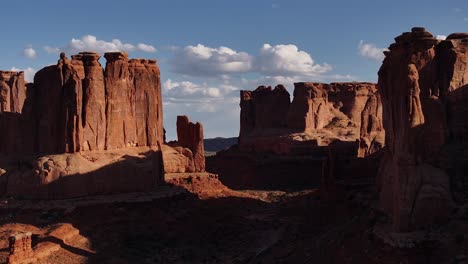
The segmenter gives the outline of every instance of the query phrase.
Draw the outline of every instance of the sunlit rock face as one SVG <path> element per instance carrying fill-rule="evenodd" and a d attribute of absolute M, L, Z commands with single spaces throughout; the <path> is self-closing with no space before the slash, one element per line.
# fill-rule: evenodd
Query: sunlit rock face
<path fill-rule="evenodd" d="M 44 199 L 74 197 L 87 195 L 149 190 L 163 181 L 163 166 L 161 149 L 164 142 L 160 72 L 155 60 L 137 59 L 128 59 L 128 54 L 123 52 L 111 52 L 104 55 L 107 62 L 104 70 L 99 62 L 100 55 L 93 52 L 83 52 L 72 56 L 69 60 L 62 52 L 56 65 L 46 67 L 37 72 L 32 83 L 25 85 L 23 72 L 0 72 L 0 167 L 3 172 L 0 178 L 0 194 Z M 196 165 L 204 171 L 204 160 Z"/>
<path fill-rule="evenodd" d="M 295 83 L 294 96 L 291 103 L 290 95 L 281 84 L 274 88 L 262 86 L 253 91 L 241 91 L 240 108 L 241 106 L 239 147 L 244 150 L 263 151 L 269 151 L 286 154 L 292 154 L 302 152 L 315 146 L 326 146 L 336 140 L 343 141 L 358 141 L 355 155 L 361 157 L 369 156 L 384 147 L 384 132 L 382 126 L 382 110 L 380 94 L 375 84 L 358 82 L 340 83 L 322 83 L 302 82 Z"/>

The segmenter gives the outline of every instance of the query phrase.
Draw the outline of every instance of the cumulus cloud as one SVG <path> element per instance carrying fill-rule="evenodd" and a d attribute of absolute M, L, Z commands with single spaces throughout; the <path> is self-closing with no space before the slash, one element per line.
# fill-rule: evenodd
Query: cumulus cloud
<path fill-rule="evenodd" d="M 232 91 L 238 90 L 238 88 L 229 84 L 225 84 L 221 83 L 216 85 L 209 85 L 206 83 L 199 84 L 189 81 L 174 81 L 168 78 L 163 84 L 163 95 L 170 101 L 199 101 L 201 100 L 206 102 L 216 100 L 224 100 L 225 98 L 230 96 Z"/>
<path fill-rule="evenodd" d="M 190 45 L 180 50 L 176 51 L 175 55 L 170 62 L 173 70 L 178 73 L 194 76 L 208 76 L 248 72 L 251 68 L 251 61 L 252 59 L 250 55 L 244 52 L 238 52 L 227 47 L 212 48 L 199 44 L 195 46 Z"/>
<path fill-rule="evenodd" d="M 31 67 L 28 67 L 24 69 L 20 69 L 15 67 L 13 67 L 9 70 L 14 71 L 24 71 L 25 76 L 25 80 L 28 82 L 32 82 L 34 78 L 34 76 L 37 71 L 37 70 Z"/>
<path fill-rule="evenodd" d="M 383 48 L 379 48 L 374 45 L 375 44 L 366 43 L 362 40 L 361 40 L 358 46 L 359 54 L 364 57 L 375 60 L 381 62 L 385 57 L 383 53 L 383 52 L 387 50 L 388 49 Z"/>
<path fill-rule="evenodd" d="M 140 51 L 152 53 L 158 51 L 155 47 L 147 44 L 141 43 L 136 45 L 129 43 L 125 43 L 118 39 L 114 39 L 110 41 L 100 40 L 96 36 L 90 35 L 86 35 L 79 39 L 72 38 L 64 48 L 60 49 L 70 53 L 76 53 L 86 51 L 92 51 L 100 53 L 116 51 L 126 51 L 124 52 Z M 56 53 L 59 49 L 48 46 L 44 47 L 49 53 Z"/>
<path fill-rule="evenodd" d="M 227 47 L 212 48 L 201 44 L 194 46 L 187 46 L 184 48 L 176 51 L 175 55 L 170 61 L 173 71 L 179 73 L 191 76 L 218 76 L 251 72 L 254 72 L 269 76 L 294 76 L 298 75 L 309 76 L 316 76 L 331 71 L 332 67 L 326 63 L 322 65 L 316 64 L 309 53 L 302 51 L 296 46 L 291 44 L 287 45 L 276 45 L 264 44 L 257 56 L 253 56 L 245 52 L 239 52 Z"/>
<path fill-rule="evenodd" d="M 24 48 L 23 52 L 23 56 L 30 59 L 33 59 L 37 57 L 37 52 L 30 46 L 25 48 Z"/>
<path fill-rule="evenodd" d="M 320 65 L 315 63 L 309 53 L 299 50 L 297 46 L 291 44 L 287 45 L 278 45 L 272 46 L 269 44 L 264 44 L 260 50 L 260 54 L 255 60 L 255 68 L 257 72 L 270 76 L 291 76 L 300 75 L 313 76 L 325 73 L 333 69 L 330 65 L 326 64 Z"/>
<path fill-rule="evenodd" d="M 153 53 L 157 51 L 157 49 L 153 46 L 142 43 L 139 43 L 137 46 L 137 48 L 138 50 L 150 53 Z"/>
<path fill-rule="evenodd" d="M 437 34 L 436 39 L 440 40 L 444 40 L 448 37 L 445 35 L 438 35 Z"/>

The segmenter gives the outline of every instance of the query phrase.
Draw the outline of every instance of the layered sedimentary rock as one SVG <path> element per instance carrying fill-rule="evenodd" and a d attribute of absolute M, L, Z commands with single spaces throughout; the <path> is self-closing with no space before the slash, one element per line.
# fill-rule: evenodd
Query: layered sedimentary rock
<path fill-rule="evenodd" d="M 0 166 L 5 172 L 0 177 L 0 194 L 44 199 L 73 197 L 86 195 L 132 191 L 147 190 L 163 181 L 163 167 L 161 149 L 163 143 L 162 106 L 160 72 L 155 60 L 133 59 L 129 61 L 127 53 L 119 52 L 106 53 L 107 62 L 105 70 L 101 67 L 99 54 L 91 52 L 83 52 L 72 56 L 71 61 L 62 53 L 56 65 L 48 66 L 37 72 L 32 83 L 22 90 L 28 94 L 24 96 L 14 87 L 19 87 L 24 73 L 15 74 L 2 72 L 0 85 L 5 99 L 1 99 L 2 112 L 0 116 L 0 154 L 4 154 L 0 160 Z M 198 160 L 197 165 L 204 169 L 204 163 Z M 22 160 L 17 164 L 11 160 Z M 21 97 L 24 102 L 24 107 L 20 101 Z"/>
<path fill-rule="evenodd" d="M 35 75 L 33 84 L 29 85 L 23 113 L 19 115 L 4 115 L 0 117 L 0 122 L 10 129 L 0 131 L 0 136 L 6 135 L 13 131 L 15 135 L 4 142 L 0 142 L 0 152 L 33 153 L 69 153 L 81 151 L 115 149 L 140 146 L 156 146 L 163 141 L 161 84 L 160 83 L 160 72 L 155 60 L 132 59 L 128 61 L 128 54 L 121 52 L 106 53 L 107 64 L 105 70 L 100 66 L 98 53 L 84 52 L 73 56 L 71 61 L 62 53 L 58 64 L 43 68 Z M 0 82 L 2 94 L 8 94 L 8 98 L 22 98 L 15 89 L 6 89 L 6 82 Z M 12 105 L 23 106 L 17 100 L 1 100 L 2 107 L 13 109 Z M 18 80 L 13 82 L 14 77 L 9 77 L 9 83 L 22 83 Z M 11 97 L 12 91 L 18 95 Z M 9 110 L 5 112 L 22 112 Z M 22 78 L 22 72 L 18 78 Z"/>
<path fill-rule="evenodd" d="M 304 154 L 318 146 L 325 146 L 336 140 L 347 141 L 353 141 L 360 140 L 362 134 L 363 148 L 356 149 L 356 153 L 363 157 L 369 155 L 383 147 L 383 131 L 381 123 L 381 107 L 380 96 L 375 84 L 354 82 L 348 83 L 328 83 L 295 83 L 294 97 L 291 103 L 289 94 L 283 86 L 277 86 L 274 90 L 261 86 L 254 91 L 241 91 L 241 126 L 239 139 L 240 149 L 259 151 L 263 152 L 268 151 L 285 154 Z M 360 129 L 362 121 L 364 123 L 365 129 Z"/>
<path fill-rule="evenodd" d="M 24 103 L 26 96 L 26 83 L 24 79 L 24 72 L 6 71 L 0 71 L 0 113 L 5 112 L 21 113 Z"/>
<path fill-rule="evenodd" d="M 189 122 L 188 116 L 177 116 L 177 134 L 178 140 L 175 142 L 169 142 L 169 146 L 163 146 L 164 166 L 165 173 L 205 172 L 205 161 L 203 139 L 203 127 L 201 123 L 195 123 Z"/>
<path fill-rule="evenodd" d="M 324 87 L 327 84 L 309 83 L 295 83 L 294 98 L 292 102 L 290 111 L 288 114 L 287 123 L 289 128 L 296 129 L 300 131 L 304 131 L 310 129 L 320 129 L 327 125 L 331 121 L 332 117 L 328 104 L 328 94 Z"/>
<path fill-rule="evenodd" d="M 81 128 L 82 126 L 81 150 L 102 150 L 105 148 L 106 136 L 106 94 L 103 70 L 99 61 L 100 56 L 95 53 L 82 53 L 81 61 L 83 62 L 84 77 L 81 73 L 80 68 L 76 66 L 78 75 L 82 80 L 82 105 Z"/>
<path fill-rule="evenodd" d="M 370 155 L 382 149 L 385 144 L 385 133 L 383 129 L 382 116 L 382 108 L 381 97 L 379 93 L 374 93 L 368 97 L 364 108 L 361 114 L 361 118 L 360 137 L 359 142 L 358 157 L 365 157 Z"/>
<path fill-rule="evenodd" d="M 465 152 L 468 125 L 467 112 L 468 91 L 467 93 L 468 75 L 468 34 L 460 33 L 451 34 L 444 42 L 437 40 L 423 28 L 413 28 L 411 32 L 406 32 L 396 38 L 390 47 L 379 73 L 379 85 L 382 94 L 383 116 L 383 123 L 386 133 L 386 149 L 379 176 L 380 203 L 383 210 L 392 218 L 395 230 L 404 231 L 444 221 L 448 217 L 452 203 L 452 193 L 450 183 L 454 186 L 455 178 L 467 167 L 468 157 Z M 453 156 L 457 151 L 461 151 L 459 155 Z"/>

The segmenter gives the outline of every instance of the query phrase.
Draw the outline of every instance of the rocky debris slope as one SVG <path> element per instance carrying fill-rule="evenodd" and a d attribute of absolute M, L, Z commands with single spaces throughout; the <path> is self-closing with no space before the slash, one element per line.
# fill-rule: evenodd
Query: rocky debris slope
<path fill-rule="evenodd" d="M 391 44 L 379 73 L 379 87 L 381 92 L 383 109 L 383 123 L 386 134 L 385 140 L 386 148 L 378 179 L 378 186 L 380 193 L 380 206 L 391 218 L 396 231 L 406 231 L 446 221 L 453 204 L 452 198 L 458 196 L 459 191 L 467 193 L 459 188 L 466 180 L 466 173 L 468 158 L 466 154 L 468 133 L 467 105 L 468 99 L 468 33 L 455 33 L 448 36 L 446 40 L 439 41 L 423 28 L 413 28 L 411 32 L 406 32 L 395 38 L 395 43 Z"/>

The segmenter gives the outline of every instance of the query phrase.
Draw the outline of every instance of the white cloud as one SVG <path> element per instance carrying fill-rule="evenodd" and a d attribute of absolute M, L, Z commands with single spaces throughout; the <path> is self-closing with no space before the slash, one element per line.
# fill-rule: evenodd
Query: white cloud
<path fill-rule="evenodd" d="M 110 41 L 100 40 L 95 36 L 91 35 L 84 35 L 81 39 L 77 39 L 73 38 L 63 49 L 67 52 L 72 54 L 85 51 L 91 51 L 101 53 L 116 51 L 121 51 L 130 52 L 135 51 L 152 52 L 156 52 L 156 48 L 150 45 L 141 43 L 136 45 L 128 43 L 124 43 L 118 39 L 114 39 Z M 48 50 L 56 51 L 55 47 Z"/>
<path fill-rule="evenodd" d="M 358 46 L 359 54 L 364 57 L 375 60 L 381 62 L 385 57 L 383 53 L 383 52 L 388 50 L 388 49 L 376 47 L 374 44 L 366 43 L 362 40 L 361 40 Z"/>
<path fill-rule="evenodd" d="M 23 56 L 30 59 L 33 59 L 37 57 L 37 52 L 30 46 L 25 48 L 24 48 L 23 52 Z"/>
<path fill-rule="evenodd" d="M 209 76 L 226 74 L 241 73 L 248 72 L 251 68 L 251 63 L 252 59 L 250 55 L 244 52 L 238 52 L 227 47 L 212 48 L 199 44 L 195 46 L 187 46 L 180 50 L 176 51 L 175 55 L 170 63 L 174 72 L 194 76 Z"/>
<path fill-rule="evenodd" d="M 297 76 L 295 75 L 313 76 L 320 75 L 332 70 L 331 66 L 327 64 L 320 65 L 315 63 L 309 53 L 299 50 L 297 46 L 291 44 L 287 45 L 278 45 L 272 46 L 269 44 L 264 44 L 260 51 L 259 56 L 255 58 L 255 70 L 258 72 L 268 76 Z"/>
<path fill-rule="evenodd" d="M 45 46 L 43 48 L 47 53 L 52 54 L 56 54 L 60 53 L 60 48 L 57 47 Z"/>
<path fill-rule="evenodd" d="M 234 74 L 249 73 L 259 73 L 265 76 L 298 76 L 296 75 L 315 77 L 326 73 L 332 70 L 332 66 L 325 63 L 324 65 L 316 64 L 309 53 L 302 51 L 295 45 L 276 45 L 264 44 L 260 51 L 259 55 L 253 56 L 245 52 L 239 52 L 227 47 L 212 48 L 201 44 L 194 46 L 187 46 L 182 49 L 175 51 L 175 55 L 170 61 L 172 71 L 190 76 L 226 76 Z"/>
<path fill-rule="evenodd" d="M 193 82 L 189 81 L 174 81 L 168 78 L 163 84 L 163 94 L 168 100 L 172 101 L 189 100 L 189 101 L 202 99 L 206 101 L 207 100 L 219 99 L 222 100 L 227 96 L 229 96 L 232 91 L 238 90 L 238 88 L 228 84 L 208 85 L 207 83 L 197 84 Z"/>
<path fill-rule="evenodd" d="M 137 48 L 138 50 L 150 53 L 153 53 L 157 51 L 157 49 L 153 46 L 141 43 L 140 42 L 137 46 Z"/>
<path fill-rule="evenodd" d="M 32 82 L 34 78 L 34 76 L 37 71 L 36 69 L 29 67 L 28 67 L 24 69 L 20 69 L 15 67 L 13 67 L 9 70 L 18 72 L 20 71 L 24 71 L 25 76 L 25 80 L 28 82 Z"/>
<path fill-rule="evenodd" d="M 445 35 L 438 35 L 437 34 L 436 39 L 440 40 L 444 40 L 448 37 Z"/>

